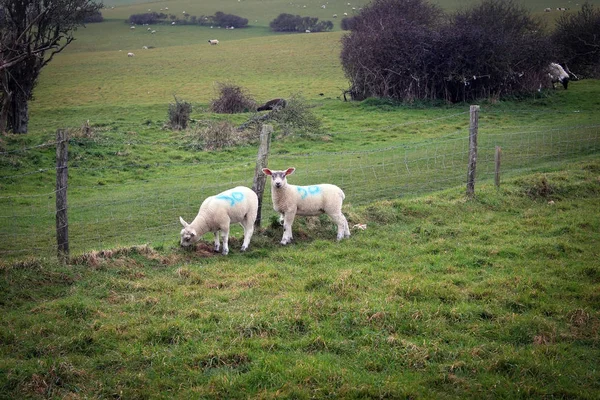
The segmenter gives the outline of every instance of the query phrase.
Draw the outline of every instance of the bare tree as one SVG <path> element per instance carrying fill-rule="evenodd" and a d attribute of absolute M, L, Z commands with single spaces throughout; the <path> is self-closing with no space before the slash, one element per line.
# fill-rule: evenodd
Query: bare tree
<path fill-rule="evenodd" d="M 29 120 L 28 103 L 32 98 L 34 88 L 42 68 L 48 64 L 56 54 L 60 52 L 74 40 L 73 32 L 79 27 L 88 16 L 98 12 L 102 5 L 91 0 L 0 0 L 0 132 L 10 130 L 16 133 L 27 133 Z"/>
<path fill-rule="evenodd" d="M 528 11 L 513 0 L 483 0 L 479 4 L 450 15 L 444 14 L 440 8 L 426 0 L 374 0 L 351 20 L 349 33 L 342 38 L 341 62 L 350 84 L 349 92 L 353 99 L 361 100 L 367 97 L 389 98 L 404 101 L 441 99 L 449 102 L 468 101 L 483 98 L 497 98 L 509 95 L 525 95 L 535 92 L 539 86 L 544 70 L 551 60 L 549 43 L 542 24 L 530 16 Z"/>
<path fill-rule="evenodd" d="M 558 50 L 558 61 L 577 73 L 584 77 L 592 77 L 596 78 L 600 77 L 600 9 L 596 8 L 588 2 L 582 5 L 581 10 L 576 13 L 566 13 L 558 18 L 553 36 L 553 41 Z"/>

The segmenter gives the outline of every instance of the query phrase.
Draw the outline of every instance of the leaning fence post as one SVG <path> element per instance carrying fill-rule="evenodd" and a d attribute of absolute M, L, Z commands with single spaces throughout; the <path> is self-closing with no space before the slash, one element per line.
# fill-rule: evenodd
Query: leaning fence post
<path fill-rule="evenodd" d="M 273 131 L 273 127 L 270 125 L 263 125 L 260 134 L 260 142 L 256 164 L 253 184 L 252 188 L 258 196 L 258 212 L 254 227 L 259 228 L 261 224 L 262 204 L 263 196 L 266 180 L 266 176 L 262 171 L 262 169 L 267 167 L 271 139 L 271 135 Z"/>
<path fill-rule="evenodd" d="M 478 129 L 479 105 L 470 105 L 470 117 L 469 140 L 469 157 L 467 181 L 467 197 L 474 197 L 475 183 L 475 179 L 477 155 L 477 139 Z"/>
<path fill-rule="evenodd" d="M 500 186 L 500 176 L 501 156 L 502 152 L 501 147 L 497 146 L 495 148 L 495 185 L 498 190 Z"/>
<path fill-rule="evenodd" d="M 56 155 L 56 225 L 58 252 L 58 258 L 61 263 L 68 263 L 69 253 L 68 222 L 67 211 L 68 156 L 68 131 L 59 129 L 57 132 Z"/>

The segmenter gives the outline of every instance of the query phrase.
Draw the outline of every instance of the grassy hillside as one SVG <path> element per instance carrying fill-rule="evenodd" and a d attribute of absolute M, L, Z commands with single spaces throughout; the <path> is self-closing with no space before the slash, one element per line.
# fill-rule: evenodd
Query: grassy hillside
<path fill-rule="evenodd" d="M 196 103 L 206 103 L 215 96 L 214 82 L 234 82 L 244 87 L 258 99 L 266 100 L 273 97 L 283 97 L 295 92 L 302 92 L 311 99 L 319 98 L 319 93 L 335 98 L 347 87 L 339 61 L 340 33 L 319 33 L 307 35 L 280 35 L 257 38 L 235 37 L 237 31 L 223 31 L 232 37 L 221 35 L 219 46 L 210 46 L 207 41 L 211 36 L 208 28 L 183 28 L 197 31 L 193 39 L 179 40 L 187 35 L 169 26 L 154 35 L 142 31 L 130 32 L 128 26 L 118 24 L 103 37 L 101 51 L 96 46 L 97 32 L 91 31 L 86 39 L 78 40 L 79 44 L 44 68 L 36 94 L 36 99 L 32 104 L 33 112 L 39 110 L 88 106 L 98 107 L 117 104 L 121 106 L 163 104 L 170 102 L 174 93 L 185 100 Z M 142 46 L 155 46 L 155 49 L 143 50 Z M 136 57 L 127 57 L 127 52 L 134 52 Z M 173 38 L 168 30 L 173 30 Z"/>
<path fill-rule="evenodd" d="M 469 104 L 395 104 L 379 99 L 345 103 L 339 95 L 347 86 L 339 60 L 339 33 L 275 35 L 265 26 L 281 11 L 321 17 L 346 8 L 348 2 L 330 1 L 326 11 L 310 0 L 306 12 L 282 0 L 174 1 L 141 4 L 125 0 L 104 11 L 107 21 L 77 31 L 77 39 L 44 69 L 30 105 L 30 133 L 0 138 L 0 399 L 41 398 L 184 398 L 564 398 L 595 399 L 599 397 L 600 259 L 600 161 L 600 80 L 573 81 L 567 90 L 541 92 L 533 98 L 481 102 L 476 198 L 464 199 L 469 127 Z M 297 167 L 292 183 L 332 182 L 342 186 L 347 195 L 344 210 L 351 224 L 366 224 L 367 230 L 352 228 L 352 237 L 339 243 L 327 217 L 297 220 L 293 245 L 280 247 L 282 228 L 276 224 L 267 191 L 263 228 L 253 236 L 249 252 L 240 254 L 240 228 L 233 228 L 229 257 L 214 255 L 208 235 L 189 252 L 178 247 L 179 215 L 191 220 L 205 197 L 237 184 L 252 185 L 257 142 L 208 152 L 192 145 L 207 120 L 241 124 L 256 114 L 217 115 L 207 111 L 217 81 L 241 84 L 258 101 L 300 94 L 323 125 L 322 131 L 289 134 L 274 132 L 269 164 L 272 168 Z M 258 21 L 251 28 L 229 31 L 187 26 L 158 26 L 153 36 L 141 26 L 132 31 L 124 21 L 130 14 L 167 6 L 177 13 L 210 14 L 220 10 Z M 69 223 L 72 263 L 61 267 L 55 261 L 55 133 L 58 128 L 69 128 Z M 192 126 L 182 133 L 163 128 L 174 95 L 193 104 Z M 501 188 L 493 187 L 495 146 L 503 147 Z M 553 0 L 535 7 L 565 6 Z M 220 45 L 211 47 L 206 40 L 218 37 Z"/>
<path fill-rule="evenodd" d="M 175 241 L 178 228 L 177 217 L 193 215 L 202 199 L 232 184 L 251 185 L 257 144 L 206 153 L 190 146 L 189 140 L 206 120 L 225 120 L 239 125 L 255 114 L 215 115 L 206 111 L 217 82 L 232 82 L 243 86 L 258 101 L 300 93 L 323 124 L 322 131 L 303 136 L 275 134 L 271 157 L 272 167 L 298 166 L 297 183 L 331 180 L 342 185 L 349 195 L 349 203 L 359 205 L 374 200 L 417 194 L 459 185 L 464 178 L 466 139 L 468 135 L 468 105 L 420 104 L 400 106 L 377 100 L 355 103 L 342 101 L 340 95 L 347 86 L 339 61 L 339 32 L 317 34 L 271 35 L 263 27 L 221 32 L 219 46 L 210 46 L 207 41 L 213 31 L 208 28 L 163 26 L 153 35 L 142 29 L 131 30 L 123 21 L 110 21 L 77 31 L 77 40 L 44 68 L 31 105 L 30 134 L 2 137 L 0 217 L 2 255 L 53 254 L 54 147 L 55 133 L 58 128 L 70 128 L 74 137 L 89 120 L 92 136 L 73 138 L 70 149 L 70 212 L 74 254 L 100 248 L 143 243 L 170 244 Z M 481 104 L 482 151 L 482 179 L 489 179 L 493 164 L 493 148 L 499 144 L 505 151 L 505 173 L 544 167 L 559 168 L 564 159 L 583 155 L 577 148 L 591 136 L 586 152 L 594 149 L 595 132 L 589 127 L 598 122 L 600 84 L 596 81 L 573 82 L 568 91 L 559 90 L 522 101 Z M 181 133 L 163 129 L 172 95 L 192 103 L 194 123 L 189 131 Z M 389 176 L 383 182 L 372 177 Z M 135 52 L 135 57 L 126 57 L 129 51 Z"/>
<path fill-rule="evenodd" d="M 363 0 L 351 1 L 350 7 L 347 0 L 331 0 L 326 2 L 319 0 L 309 0 L 298 2 L 293 2 L 282 0 L 229 0 L 225 1 L 217 0 L 200 1 L 186 0 L 178 0 L 174 1 L 152 2 L 147 3 L 129 2 L 133 4 L 121 4 L 111 10 L 111 2 L 104 2 L 108 6 L 103 12 L 104 18 L 126 20 L 131 14 L 144 13 L 150 10 L 158 12 L 162 9 L 164 13 L 173 14 L 180 17 L 184 11 L 191 15 L 212 15 L 216 12 L 220 11 L 240 16 L 249 20 L 249 25 L 256 26 L 268 27 L 270 22 L 282 13 L 305 16 L 317 17 L 321 20 L 327 20 L 336 21 L 332 14 L 338 14 L 336 29 L 339 29 L 339 22 L 345 13 L 352 15 L 357 12 L 359 8 L 368 2 Z M 325 9 L 320 7 L 326 5 Z M 164 9 L 168 6 L 168 11 Z"/>
<path fill-rule="evenodd" d="M 204 0 L 200 2 L 189 0 L 151 1 L 125 0 L 108 0 L 104 1 L 106 8 L 103 12 L 104 18 L 125 20 L 132 14 L 148 12 L 148 9 L 158 12 L 162 9 L 166 13 L 165 7 L 169 8 L 168 13 L 178 15 L 185 11 L 192 15 L 211 15 L 218 11 L 234 14 L 249 19 L 249 25 L 268 27 L 269 23 L 281 13 L 287 13 L 295 15 L 317 17 L 321 20 L 330 20 L 335 22 L 335 29 L 340 29 L 339 22 L 345 12 L 350 16 L 370 1 L 360 0 L 351 1 L 345 0 L 304 0 L 300 1 L 278 0 Z M 559 15 L 555 8 L 564 7 L 575 11 L 582 3 L 577 3 L 559 0 L 523 0 L 517 2 L 545 19 Z M 478 3 L 478 0 L 431 0 L 432 3 L 437 4 L 445 10 L 452 11 Z M 544 13 L 544 8 L 552 8 L 552 13 Z M 591 0 L 590 4 L 599 5 L 598 0 Z M 333 14 L 338 14 L 338 19 L 333 18 Z M 326 5 L 325 9 L 320 7 Z"/>
<path fill-rule="evenodd" d="M 481 187 L 476 200 L 465 201 L 461 189 L 413 199 L 375 203 L 353 211 L 352 219 L 367 223 L 367 231 L 354 230 L 351 239 L 335 244 L 328 229 L 318 223 L 300 228 L 298 236 L 308 238 L 285 248 L 276 244 L 281 231 L 270 229 L 255 238 L 248 254 L 233 251 L 228 257 L 212 256 L 204 245 L 190 251 L 140 247 L 88 254 L 67 268 L 38 260 L 0 264 L 0 398 L 349 398 L 564 398 L 595 399 L 600 393 L 599 353 L 600 306 L 599 231 L 600 162 L 593 158 L 568 166 L 565 172 L 526 175 L 506 182 L 500 191 L 489 185 Z"/>

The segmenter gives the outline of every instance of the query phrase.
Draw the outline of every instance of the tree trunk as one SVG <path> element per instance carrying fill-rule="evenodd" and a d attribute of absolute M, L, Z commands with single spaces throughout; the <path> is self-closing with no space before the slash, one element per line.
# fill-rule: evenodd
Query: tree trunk
<path fill-rule="evenodd" d="M 14 92 L 12 100 L 12 115 L 10 115 L 10 121 L 9 126 L 11 126 L 13 133 L 18 134 L 24 134 L 28 132 L 28 123 L 29 119 L 28 108 L 28 94 L 23 93 L 22 91 Z"/>
<path fill-rule="evenodd" d="M 2 93 L 1 100 L 2 98 L 2 103 L 0 106 L 0 133 L 3 133 L 7 131 L 8 122 L 8 118 L 11 102 L 11 95 L 7 93 Z"/>
<path fill-rule="evenodd" d="M 39 61 L 35 58 L 31 58 L 15 67 L 9 69 L 8 79 L 3 83 L 4 89 L 4 93 L 10 93 L 10 103 L 7 114 L 7 129 L 16 134 L 24 134 L 28 132 L 28 123 L 29 119 L 28 104 L 32 97 L 33 90 L 41 68 Z"/>

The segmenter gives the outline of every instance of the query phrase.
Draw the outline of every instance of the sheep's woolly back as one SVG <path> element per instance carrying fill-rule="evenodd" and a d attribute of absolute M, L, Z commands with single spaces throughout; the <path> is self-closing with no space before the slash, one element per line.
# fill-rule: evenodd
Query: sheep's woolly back
<path fill-rule="evenodd" d="M 200 236 L 207 232 L 215 231 L 224 224 L 235 223 L 242 222 L 248 214 L 255 221 L 258 207 L 258 198 L 255 192 L 247 187 L 240 186 L 207 198 L 201 205 L 198 214 L 194 220 L 190 223 L 190 227 L 196 230 L 197 234 Z"/>
<path fill-rule="evenodd" d="M 345 195 L 343 191 L 338 186 L 330 184 L 322 184 L 307 186 L 299 186 L 288 184 L 284 187 L 280 188 L 272 188 L 273 200 L 273 204 L 276 211 L 283 213 L 296 209 L 297 215 L 318 215 L 322 213 L 331 214 L 340 212 Z"/>

